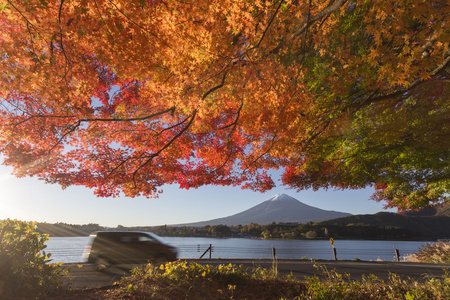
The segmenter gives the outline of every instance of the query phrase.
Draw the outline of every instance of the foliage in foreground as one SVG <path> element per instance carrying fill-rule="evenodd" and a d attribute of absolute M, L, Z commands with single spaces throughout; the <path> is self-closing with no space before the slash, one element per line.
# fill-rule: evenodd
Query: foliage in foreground
<path fill-rule="evenodd" d="M 384 299 L 405 299 L 409 300 L 420 299 L 448 299 L 450 296 L 450 280 L 448 272 L 442 279 L 432 278 L 422 283 L 411 280 L 405 280 L 395 274 L 391 274 L 387 281 L 382 280 L 373 275 L 365 276 L 359 281 L 350 280 L 348 274 L 344 276 L 334 271 L 329 271 L 325 267 L 319 266 L 327 277 L 327 280 L 319 280 L 319 277 L 308 278 L 307 293 L 297 299 L 312 299 L 316 300 L 323 299 Z"/>
<path fill-rule="evenodd" d="M 305 291 L 305 285 L 290 278 L 278 277 L 276 271 L 257 268 L 248 273 L 244 268 L 231 265 L 220 265 L 216 267 L 183 261 L 168 263 L 157 268 L 151 265 L 135 269 L 131 277 L 122 279 L 120 283 L 120 288 L 115 291 L 115 296 L 127 295 L 152 299 L 264 299 L 278 299 L 282 298 L 291 299 Z"/>
<path fill-rule="evenodd" d="M 44 243 L 48 240 L 48 235 L 42 235 L 37 232 L 34 223 L 8 219 L 0 221 L 0 299 L 26 299 L 41 298 L 46 296 L 59 289 L 62 285 L 62 280 L 65 273 L 59 266 L 61 264 L 48 264 L 50 254 L 46 254 L 42 251 L 47 247 Z"/>
<path fill-rule="evenodd" d="M 396 275 L 391 275 L 388 281 L 384 281 L 374 276 L 369 276 L 357 281 L 320 266 L 325 277 L 315 277 L 309 278 L 305 281 L 298 281 L 289 276 L 285 277 L 278 274 L 276 268 L 269 270 L 257 267 L 251 270 L 244 269 L 240 266 L 228 265 L 222 265 L 215 267 L 182 261 L 168 263 L 158 268 L 151 265 L 134 269 L 132 276 L 122 279 L 116 288 L 105 291 L 98 291 L 94 294 L 84 295 L 94 299 L 316 299 L 446 299 L 450 298 L 450 279 L 448 274 L 441 279 L 430 279 L 422 283 L 402 279 Z"/>
<path fill-rule="evenodd" d="M 425 244 L 424 246 L 420 247 L 418 252 L 410 255 L 406 257 L 407 261 L 417 262 L 432 263 L 450 263 L 450 241 L 438 241 L 437 243 Z"/>

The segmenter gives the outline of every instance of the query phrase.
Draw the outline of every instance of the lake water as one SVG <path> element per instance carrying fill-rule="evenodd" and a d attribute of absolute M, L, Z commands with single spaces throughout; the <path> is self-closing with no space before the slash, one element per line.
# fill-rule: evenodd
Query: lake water
<path fill-rule="evenodd" d="M 161 237 L 164 241 L 178 248 L 179 252 L 178 258 L 199 258 L 211 244 L 212 246 L 212 258 L 272 258 L 272 250 L 274 247 L 277 258 L 333 259 L 332 247 L 328 240 L 267 240 L 234 238 L 226 239 L 183 237 Z M 383 260 L 392 261 L 396 259 L 394 247 L 399 250 L 401 257 L 417 252 L 419 247 L 429 242 L 421 241 L 372 241 L 350 240 L 334 240 L 338 259 L 351 260 L 358 258 L 362 260 Z M 89 245 L 90 237 L 52 237 L 47 243 L 46 253 L 51 253 L 52 262 L 74 263 L 83 262 L 82 255 L 85 247 Z M 209 259 L 209 252 L 204 257 Z"/>

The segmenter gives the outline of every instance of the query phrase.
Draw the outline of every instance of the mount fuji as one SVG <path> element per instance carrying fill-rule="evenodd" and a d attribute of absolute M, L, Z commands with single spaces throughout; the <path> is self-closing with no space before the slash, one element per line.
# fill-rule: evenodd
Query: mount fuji
<path fill-rule="evenodd" d="M 297 223 L 318 222 L 343 217 L 349 216 L 352 214 L 340 212 L 324 210 L 307 205 L 288 195 L 284 194 L 277 194 L 269 199 L 251 208 L 231 216 L 211 220 L 192 223 L 181 225 L 190 226 L 221 225 L 220 224 L 229 226 L 234 225 L 245 225 L 253 223 L 257 223 L 261 225 L 265 225 L 274 222 L 278 223 L 281 222 Z"/>

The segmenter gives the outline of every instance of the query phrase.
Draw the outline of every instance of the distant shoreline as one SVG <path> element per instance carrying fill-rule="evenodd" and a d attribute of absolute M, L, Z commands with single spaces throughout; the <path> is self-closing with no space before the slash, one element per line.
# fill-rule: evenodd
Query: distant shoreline
<path fill-rule="evenodd" d="M 358 220 L 350 219 L 344 223 L 347 218 L 314 223 L 310 222 L 305 224 L 291 223 L 273 223 L 265 225 L 254 224 L 233 226 L 221 225 L 208 225 L 200 227 L 186 226 L 138 226 L 130 227 L 118 226 L 114 228 L 101 226 L 97 224 L 76 225 L 63 223 L 37 223 L 37 230 L 43 234 L 47 234 L 51 237 L 76 237 L 89 236 L 92 232 L 113 230 L 128 231 L 147 231 L 152 232 L 162 237 L 194 237 L 217 238 L 244 238 L 270 240 L 327 240 L 331 238 L 342 240 L 356 240 L 431 241 L 444 240 L 450 238 L 450 232 L 445 225 L 441 230 L 435 230 L 434 226 L 443 226 L 449 217 L 437 217 L 436 222 L 430 223 L 430 217 L 425 217 L 428 222 L 424 222 L 423 226 L 417 227 L 410 226 L 405 228 L 400 226 L 371 224 L 370 219 L 364 220 L 362 215 Z M 418 220 L 413 220 L 416 225 Z"/>
<path fill-rule="evenodd" d="M 361 239 L 342 238 L 338 239 L 334 239 L 334 240 L 339 241 L 388 241 L 411 242 L 437 242 L 441 240 L 439 239 L 435 240 L 431 239 L 418 239 L 410 240 L 390 239 L 386 239 L 382 240 L 382 239 L 377 240 L 373 239 Z M 249 239 L 262 240 L 266 240 L 266 239 L 258 238 L 252 238 L 248 237 L 244 238 L 232 237 L 228 238 L 220 237 L 196 236 L 182 236 L 178 238 L 199 238 L 222 239 Z M 304 240 L 305 241 L 311 241 L 328 240 L 326 239 L 283 239 L 275 238 L 273 239 L 267 239 L 268 240 L 282 240 L 286 241 L 291 240 L 300 241 Z M 52 238 L 70 238 L 85 237 L 89 237 L 89 235 L 86 235 L 82 236 L 49 236 L 50 240 Z M 166 238 L 166 236 L 159 236 L 162 238 Z"/>

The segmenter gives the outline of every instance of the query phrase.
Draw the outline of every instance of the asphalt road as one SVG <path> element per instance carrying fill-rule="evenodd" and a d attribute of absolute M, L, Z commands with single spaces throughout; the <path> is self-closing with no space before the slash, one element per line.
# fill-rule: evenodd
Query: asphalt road
<path fill-rule="evenodd" d="M 364 261 L 337 261 L 321 260 L 314 262 L 305 260 L 281 259 L 277 261 L 277 269 L 280 274 L 287 275 L 291 273 L 298 279 L 304 279 L 305 277 L 322 276 L 326 276 L 323 269 L 317 269 L 314 265 L 317 263 L 329 270 L 335 270 L 341 274 L 350 274 L 350 278 L 357 280 L 363 276 L 372 274 L 384 280 L 388 278 L 390 273 L 395 273 L 399 275 L 403 278 L 411 278 L 419 281 L 428 279 L 432 277 L 440 277 L 445 274 L 444 268 L 450 270 L 450 264 L 432 264 L 401 262 L 388 262 L 384 261 L 380 262 Z M 73 289 L 83 289 L 98 288 L 112 285 L 122 277 L 130 275 L 129 269 L 132 265 L 124 265 L 114 266 L 105 271 L 97 271 L 94 265 L 90 264 L 64 264 L 71 269 L 70 275 L 67 281 Z M 268 269 L 272 268 L 273 264 L 272 260 L 258 259 L 187 259 L 187 261 L 194 261 L 201 264 L 217 265 L 222 264 L 230 264 L 241 265 L 245 268 L 252 268 L 256 266 L 260 266 Z"/>

